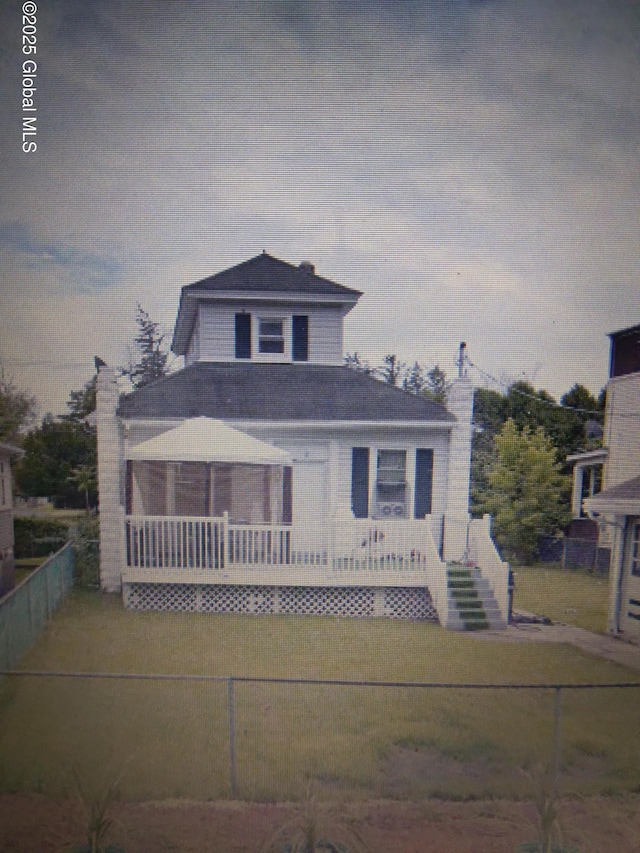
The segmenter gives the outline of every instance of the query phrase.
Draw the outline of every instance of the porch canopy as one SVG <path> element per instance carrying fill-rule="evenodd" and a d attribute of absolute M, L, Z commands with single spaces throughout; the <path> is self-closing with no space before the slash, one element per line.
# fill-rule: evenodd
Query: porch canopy
<path fill-rule="evenodd" d="M 198 417 L 184 422 L 171 430 L 128 449 L 127 454 L 127 513 L 136 515 L 189 516 L 221 516 L 226 512 L 235 522 L 256 523 L 291 522 L 291 457 L 287 452 L 231 427 L 217 419 Z"/>

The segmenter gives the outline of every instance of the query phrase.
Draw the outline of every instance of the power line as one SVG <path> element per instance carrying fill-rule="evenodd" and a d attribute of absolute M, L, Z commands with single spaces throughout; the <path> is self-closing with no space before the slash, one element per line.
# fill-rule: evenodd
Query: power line
<path fill-rule="evenodd" d="M 515 383 L 509 383 L 499 380 L 495 377 L 475 364 L 465 355 L 465 363 L 475 370 L 487 379 L 493 382 L 510 393 L 516 393 L 522 396 L 530 399 L 541 405 L 546 405 L 552 408 L 565 410 L 583 414 L 588 414 L 602 417 L 605 413 L 601 410 L 596 410 L 564 405 L 553 400 L 548 400 L 530 393 L 514 387 Z M 621 413 L 622 416 L 639 416 L 639 414 L 633 413 Z"/>

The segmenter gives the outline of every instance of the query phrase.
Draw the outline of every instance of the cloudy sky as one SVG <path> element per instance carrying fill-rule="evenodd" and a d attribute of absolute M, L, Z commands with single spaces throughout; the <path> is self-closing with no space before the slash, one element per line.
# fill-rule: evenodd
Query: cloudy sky
<path fill-rule="evenodd" d="M 22 2 L 6 0 L 0 8 L 1 53 L 0 359 L 5 373 L 37 396 L 42 410 L 62 411 L 69 392 L 91 378 L 94 353 L 113 364 L 126 363 L 138 301 L 171 333 L 181 286 L 266 251 L 288 261 L 314 261 L 318 273 L 365 293 L 346 324 L 346 347 L 377 363 L 388 352 L 454 373 L 457 344 L 465 339 L 474 365 L 503 380 L 523 377 L 559 396 L 578 381 L 597 393 L 607 379 L 608 332 L 640 322 L 639 166 L 640 3 L 609 0 L 420 0 L 416 2 L 169 2 L 145 0 L 38 0 L 36 14 L 37 152 L 22 152 Z"/>

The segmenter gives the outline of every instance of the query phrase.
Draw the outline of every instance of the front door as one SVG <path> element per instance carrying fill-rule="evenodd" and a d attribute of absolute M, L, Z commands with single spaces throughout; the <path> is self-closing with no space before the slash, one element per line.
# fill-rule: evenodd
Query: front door
<path fill-rule="evenodd" d="M 628 520 L 624 555 L 623 578 L 623 592 L 620 623 L 621 629 L 630 635 L 640 637 L 640 517 L 630 517 Z"/>

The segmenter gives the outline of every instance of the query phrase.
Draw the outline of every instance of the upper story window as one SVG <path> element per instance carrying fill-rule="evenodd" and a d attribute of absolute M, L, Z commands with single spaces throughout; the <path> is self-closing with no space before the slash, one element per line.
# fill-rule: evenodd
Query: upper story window
<path fill-rule="evenodd" d="M 258 351 L 262 354 L 284 354 L 285 350 L 284 319 L 277 319 L 269 318 L 267 319 L 259 319 L 258 344 Z"/>
<path fill-rule="evenodd" d="M 291 315 L 286 317 L 253 315 L 249 313 L 235 313 L 235 333 L 234 354 L 236 359 L 251 359 L 269 361 L 282 361 L 305 362 L 309 360 L 309 315 Z"/>

